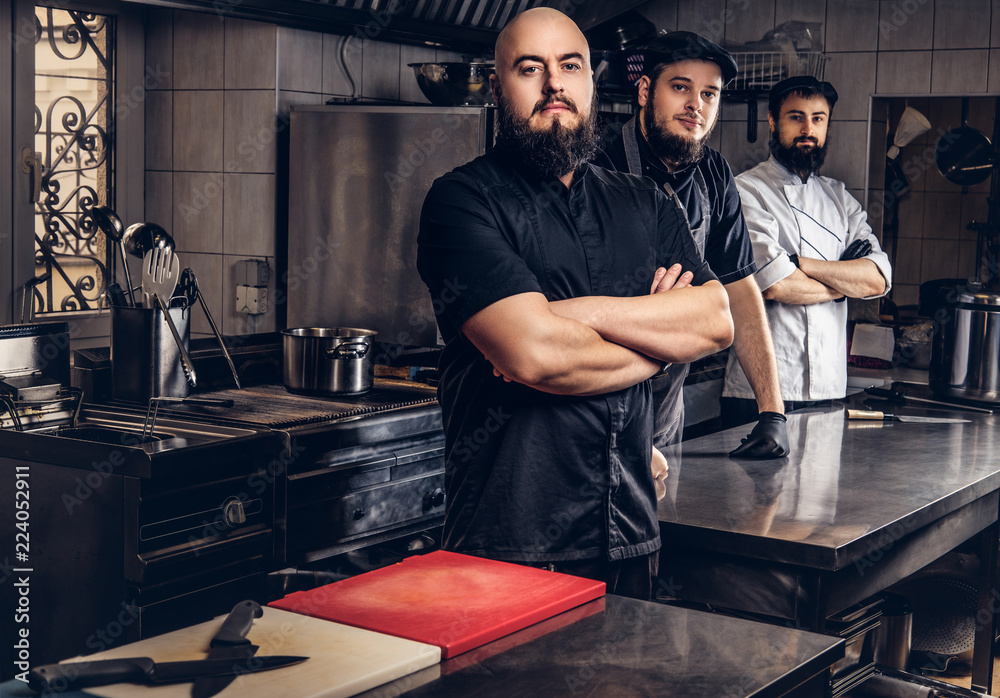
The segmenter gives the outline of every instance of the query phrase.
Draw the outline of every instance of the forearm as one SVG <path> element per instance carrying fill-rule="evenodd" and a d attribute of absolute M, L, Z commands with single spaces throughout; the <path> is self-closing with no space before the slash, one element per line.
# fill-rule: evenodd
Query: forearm
<path fill-rule="evenodd" d="M 594 330 L 579 322 L 553 313 L 549 303 L 541 294 L 527 293 L 501 300 L 478 313 L 464 323 L 463 332 L 505 378 L 545 392 L 569 395 L 587 395 L 607 393 L 626 388 L 646 380 L 660 369 L 661 363 L 629 348 L 606 341 Z"/>
<path fill-rule="evenodd" d="M 764 303 L 754 278 L 750 276 L 725 285 L 734 322 L 734 339 L 732 347 L 754 393 L 760 413 L 766 411 L 784 413 L 784 404 L 782 399 L 772 338 L 767 319 Z"/>
<path fill-rule="evenodd" d="M 861 298 L 879 295 L 885 291 L 885 280 L 874 262 L 865 258 L 842 261 L 829 261 L 799 256 L 799 268 L 808 276 L 836 290 L 843 295 L 853 298 Z"/>
<path fill-rule="evenodd" d="M 819 281 L 808 276 L 800 269 L 796 269 L 791 275 L 762 290 L 762 295 L 764 299 L 792 305 L 808 305 L 830 301 L 842 297 L 843 294 Z"/>
<path fill-rule="evenodd" d="M 732 319 L 729 313 L 728 296 L 716 280 L 700 286 L 681 288 L 644 296 L 624 297 L 591 296 L 551 302 L 552 311 L 564 317 L 578 321 L 595 330 L 602 338 L 659 360 L 675 363 L 687 363 L 730 346 L 732 339 Z"/>

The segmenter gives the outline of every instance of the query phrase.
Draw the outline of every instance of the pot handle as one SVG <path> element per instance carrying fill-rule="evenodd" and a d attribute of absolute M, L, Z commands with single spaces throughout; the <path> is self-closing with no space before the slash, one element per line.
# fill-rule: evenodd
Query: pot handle
<path fill-rule="evenodd" d="M 340 358 L 362 358 L 366 356 L 370 348 L 370 344 L 366 342 L 345 342 L 327 351 L 327 358 L 331 359 Z"/>

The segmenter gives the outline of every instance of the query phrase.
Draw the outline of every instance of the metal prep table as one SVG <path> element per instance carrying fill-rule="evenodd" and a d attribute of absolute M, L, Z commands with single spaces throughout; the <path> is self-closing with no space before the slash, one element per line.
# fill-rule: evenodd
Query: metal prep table
<path fill-rule="evenodd" d="M 1000 490 L 1000 415 L 954 410 L 927 410 L 910 404 L 896 409 L 900 414 L 969 418 L 970 423 L 932 424 L 846 421 L 845 406 L 863 407 L 860 396 L 787 415 L 791 456 L 775 461 L 738 461 L 727 456 L 749 427 L 739 427 L 685 442 L 666 455 L 670 463 L 668 492 L 658 508 L 662 534 L 661 581 L 670 597 L 766 616 L 816 631 L 826 631 L 826 619 L 912 574 L 975 536 L 980 554 L 979 601 L 976 628 L 972 678 L 973 690 L 988 692 L 992 682 L 992 641 L 996 630 L 995 600 Z"/>

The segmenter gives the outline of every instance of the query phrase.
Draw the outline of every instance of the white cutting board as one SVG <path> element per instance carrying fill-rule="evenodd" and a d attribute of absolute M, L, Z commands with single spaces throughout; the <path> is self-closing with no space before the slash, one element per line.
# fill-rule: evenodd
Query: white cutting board
<path fill-rule="evenodd" d="M 291 694 L 299 698 L 346 698 L 433 665 L 436 672 L 425 672 L 427 682 L 438 677 L 439 647 L 264 606 L 262 618 L 255 619 L 247 637 L 260 648 L 256 655 L 286 655 L 309 656 L 308 660 L 292 666 L 240 676 L 216 696 L 220 698 L 270 698 Z M 66 660 L 75 661 L 143 656 L 159 661 L 175 661 L 206 658 L 210 640 L 220 628 L 226 615 L 211 621 L 92 655 Z M 132 698 L 139 696 L 154 698 L 190 698 L 192 683 L 156 686 L 120 684 L 85 689 L 88 694 L 110 698 Z"/>

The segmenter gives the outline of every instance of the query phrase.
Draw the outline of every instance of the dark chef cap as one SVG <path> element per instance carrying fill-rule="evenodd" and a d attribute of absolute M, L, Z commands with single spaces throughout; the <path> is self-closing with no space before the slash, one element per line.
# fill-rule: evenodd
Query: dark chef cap
<path fill-rule="evenodd" d="M 720 67 L 724 84 L 728 83 L 738 72 L 737 64 L 729 52 L 707 39 L 695 33 L 684 31 L 673 31 L 665 34 L 651 41 L 644 49 L 645 53 L 643 73 L 651 77 L 658 66 L 675 62 L 692 59 L 712 61 Z"/>
<path fill-rule="evenodd" d="M 800 93 L 808 96 L 819 95 L 825 97 L 828 102 L 831 113 L 838 98 L 835 88 L 828 82 L 821 82 L 811 76 L 794 76 L 781 81 L 774 85 L 769 92 L 769 111 L 776 119 L 779 115 L 781 104 L 786 96 L 792 93 Z"/>

